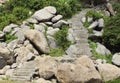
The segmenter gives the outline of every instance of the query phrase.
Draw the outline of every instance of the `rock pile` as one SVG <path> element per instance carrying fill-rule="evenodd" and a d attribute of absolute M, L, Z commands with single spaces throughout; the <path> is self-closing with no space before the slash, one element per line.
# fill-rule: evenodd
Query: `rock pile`
<path fill-rule="evenodd" d="M 4 31 L 0 31 L 0 80 L 4 80 L 1 78 L 5 78 L 9 77 L 10 80 L 21 81 L 24 83 L 27 81 L 31 83 L 83 83 L 99 83 L 119 78 L 120 76 L 120 69 L 114 65 L 108 64 L 104 61 L 101 62 L 96 60 L 91 59 L 89 54 L 91 54 L 90 51 L 89 46 L 87 41 L 88 35 L 86 35 L 87 31 L 84 28 L 82 23 L 78 24 L 73 22 L 72 27 L 73 32 L 75 32 L 73 36 L 74 38 L 73 42 L 74 42 L 72 49 L 74 49 L 70 54 L 70 50 L 68 55 L 75 56 L 75 57 L 52 57 L 48 55 L 50 51 L 50 48 L 57 48 L 57 43 L 54 38 L 53 36 L 56 32 L 60 30 L 61 26 L 64 24 L 68 24 L 68 22 L 61 20 L 63 16 L 61 15 L 57 15 L 57 12 L 55 7 L 49 6 L 35 12 L 32 17 L 23 22 L 24 23 L 20 26 L 19 26 L 15 24 L 11 24 L 7 26 L 2 30 Z M 5 43 L 6 34 L 9 35 L 18 37 L 15 39 L 9 42 L 10 43 Z M 84 12 L 82 13 L 71 20 L 76 22 L 76 20 L 78 21 L 77 17 L 81 16 L 79 20 L 81 20 L 82 15 L 86 14 Z M 71 40 L 73 38 L 67 38 Z M 83 54 L 87 53 L 86 56 Z M 71 47 L 67 49 L 69 50 L 71 48 Z M 34 26 L 34 29 L 30 29 L 33 28 Z M 72 55 L 73 52 L 74 55 Z M 103 24 L 102 22 L 101 25 Z M 76 54 L 74 53 L 77 52 Z M 78 57 L 76 56 L 79 55 Z"/>

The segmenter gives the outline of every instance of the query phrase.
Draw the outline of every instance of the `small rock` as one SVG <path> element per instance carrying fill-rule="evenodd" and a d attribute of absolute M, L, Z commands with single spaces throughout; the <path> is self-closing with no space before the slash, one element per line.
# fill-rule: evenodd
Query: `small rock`
<path fill-rule="evenodd" d="M 110 55 L 111 53 L 106 47 L 99 43 L 97 43 L 97 45 L 96 52 L 103 55 Z"/>
<path fill-rule="evenodd" d="M 51 82 L 46 80 L 42 78 L 40 78 L 36 80 L 35 83 L 51 83 Z"/>
<path fill-rule="evenodd" d="M 118 66 L 120 66 L 120 53 L 115 53 L 112 58 L 113 65 L 114 64 Z"/>
<path fill-rule="evenodd" d="M 58 15 L 52 18 L 52 22 L 54 23 L 58 21 L 64 17 L 62 15 Z"/>
<path fill-rule="evenodd" d="M 5 35 L 4 32 L 0 31 L 0 41 L 3 41 L 5 39 Z"/>
<path fill-rule="evenodd" d="M 84 23 L 86 22 L 86 17 L 84 17 L 80 20 Z"/>
<path fill-rule="evenodd" d="M 103 30 L 99 31 L 93 30 L 93 34 L 96 36 L 102 37 L 103 33 Z"/>
<path fill-rule="evenodd" d="M 41 32 L 45 32 L 45 27 L 46 29 L 47 25 L 43 23 L 39 23 L 41 24 L 34 24 L 34 29 L 40 31 Z"/>
<path fill-rule="evenodd" d="M 19 26 L 15 24 L 11 24 L 7 26 L 3 29 L 3 32 L 7 33 L 11 33 L 9 32 L 14 28 L 18 27 Z"/>
<path fill-rule="evenodd" d="M 50 48 L 58 48 L 57 41 L 55 40 L 56 39 L 51 36 L 47 36 L 49 43 Z"/>
<path fill-rule="evenodd" d="M 98 22 L 96 21 L 92 23 L 88 28 L 88 29 L 92 29 L 96 27 L 97 25 L 98 27 Z"/>
<path fill-rule="evenodd" d="M 27 18 L 27 22 L 34 24 L 37 24 L 39 22 L 37 20 L 33 18 L 29 18 L 28 20 Z"/>
<path fill-rule="evenodd" d="M 87 22 L 92 22 L 93 21 L 93 17 L 88 17 L 87 20 Z"/>
<path fill-rule="evenodd" d="M 111 15 L 115 16 L 115 12 L 114 11 L 111 3 L 107 3 L 107 5 L 106 6 L 109 11 Z"/>
<path fill-rule="evenodd" d="M 54 24 L 51 22 L 44 22 L 46 25 L 51 26 Z"/>
<path fill-rule="evenodd" d="M 17 63 L 13 63 L 11 66 L 12 69 L 17 68 L 18 64 Z"/>
<path fill-rule="evenodd" d="M 102 18 L 98 20 L 98 27 L 104 27 L 104 19 Z"/>
<path fill-rule="evenodd" d="M 57 28 L 61 28 L 61 26 L 65 24 L 65 25 L 69 23 L 63 20 L 61 20 L 56 23 L 52 25 L 54 26 L 52 27 Z"/>
<path fill-rule="evenodd" d="M 57 28 L 54 28 L 56 29 L 49 30 L 47 31 L 47 35 L 52 36 L 61 29 Z"/>

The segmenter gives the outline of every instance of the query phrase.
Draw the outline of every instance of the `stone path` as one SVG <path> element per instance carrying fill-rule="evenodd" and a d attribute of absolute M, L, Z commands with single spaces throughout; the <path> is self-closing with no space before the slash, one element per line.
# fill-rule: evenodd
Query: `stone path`
<path fill-rule="evenodd" d="M 36 66 L 36 62 L 34 61 L 30 61 L 28 62 L 24 62 L 24 63 L 20 68 L 16 68 L 13 72 L 13 74 L 10 78 L 11 80 L 20 81 L 31 81 L 33 77 L 33 76 L 36 72 L 35 73 L 36 69 L 35 70 Z"/>
<path fill-rule="evenodd" d="M 87 11 L 88 10 L 83 10 L 78 14 L 77 14 L 71 18 L 68 22 L 69 22 L 72 28 L 71 29 L 70 35 L 71 34 L 73 38 L 71 38 L 75 40 L 74 41 L 75 43 L 69 47 L 66 51 L 67 54 L 71 57 L 80 57 L 82 55 L 86 55 L 91 56 L 91 50 L 88 43 L 88 32 L 83 25 L 83 23 L 81 21 L 82 17 L 84 17 Z"/>

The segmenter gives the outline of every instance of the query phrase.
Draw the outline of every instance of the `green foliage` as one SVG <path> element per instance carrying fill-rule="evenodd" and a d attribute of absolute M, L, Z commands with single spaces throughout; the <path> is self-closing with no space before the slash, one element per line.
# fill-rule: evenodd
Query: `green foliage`
<path fill-rule="evenodd" d="M 66 53 L 64 51 L 62 48 L 57 48 L 55 49 L 51 49 L 50 54 L 50 56 L 57 57 L 61 56 Z"/>
<path fill-rule="evenodd" d="M 86 13 L 86 17 L 93 17 L 93 20 L 96 20 L 103 17 L 102 13 L 101 12 L 97 12 L 93 10 L 91 10 Z"/>
<path fill-rule="evenodd" d="M 13 35 L 7 34 L 5 36 L 5 42 L 8 43 L 15 39 L 17 39 L 17 37 Z"/>
<path fill-rule="evenodd" d="M 120 13 L 120 3 L 115 3 L 111 6 L 113 6 L 113 9 L 119 13 Z"/>
<path fill-rule="evenodd" d="M 30 10 L 26 8 L 22 7 L 16 7 L 12 10 L 14 11 L 12 12 L 15 17 L 16 17 L 18 21 L 23 20 L 24 20 L 30 16 L 29 13 Z"/>
<path fill-rule="evenodd" d="M 106 23 L 105 27 L 104 28 L 103 38 L 103 42 L 107 48 L 108 48 L 114 53 L 115 52 L 119 52 L 120 51 L 119 47 L 120 49 L 120 14 L 119 14 L 115 16 L 110 18 Z"/>
<path fill-rule="evenodd" d="M 61 49 L 66 50 L 71 44 L 71 42 L 67 40 L 67 37 L 66 39 L 68 32 L 69 26 L 67 25 L 63 25 L 61 29 L 60 31 L 59 29 L 59 31 L 55 33 L 54 37 L 56 40 L 60 48 L 63 48 Z"/>
<path fill-rule="evenodd" d="M 120 83 L 120 79 L 115 79 L 115 80 L 104 82 L 107 83 Z"/>
<path fill-rule="evenodd" d="M 113 63 L 111 62 L 112 58 L 112 55 L 106 55 L 98 54 L 95 49 L 97 48 L 97 44 L 96 43 L 91 41 L 92 40 L 89 40 L 89 44 L 91 49 L 92 49 L 92 55 L 97 59 L 104 59 L 109 63 Z"/>
<path fill-rule="evenodd" d="M 34 25 L 33 24 L 29 24 L 30 28 L 30 29 L 34 29 Z"/>

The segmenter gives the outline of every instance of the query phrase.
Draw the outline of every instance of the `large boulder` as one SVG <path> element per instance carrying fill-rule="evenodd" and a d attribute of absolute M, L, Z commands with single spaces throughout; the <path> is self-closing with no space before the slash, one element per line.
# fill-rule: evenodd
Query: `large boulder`
<path fill-rule="evenodd" d="M 100 74 L 103 79 L 103 81 L 107 81 L 114 80 L 120 77 L 120 69 L 117 67 L 111 64 L 99 64 L 97 67 L 98 70 Z"/>
<path fill-rule="evenodd" d="M 24 62 L 28 60 L 26 57 L 29 56 L 30 52 L 31 54 L 30 50 L 23 46 L 14 50 L 16 55 L 17 55 L 16 60 L 17 64 L 18 63 Z"/>
<path fill-rule="evenodd" d="M 36 30 L 28 30 L 23 33 L 25 33 L 25 37 L 29 40 L 31 41 L 29 42 L 32 42 L 35 46 L 37 50 L 39 50 L 40 53 L 49 53 L 50 51 L 50 49 L 49 49 L 47 41 L 43 33 Z"/>
<path fill-rule="evenodd" d="M 45 79 L 49 79 L 53 77 L 57 69 L 58 63 L 56 59 L 52 57 L 49 56 L 45 57 L 47 56 L 43 57 L 37 57 L 36 60 L 38 60 L 38 64 L 39 72 L 40 77 Z"/>
<path fill-rule="evenodd" d="M 118 66 L 120 66 L 120 53 L 115 53 L 112 58 L 113 65 L 114 64 Z"/>
<path fill-rule="evenodd" d="M 75 63 L 76 64 L 67 63 L 63 63 L 59 65 L 56 75 L 57 78 L 60 83 L 101 83 L 101 77 L 95 68 L 93 63 L 91 59 L 90 59 L 86 56 L 84 56 L 78 59 L 77 60 Z"/>
<path fill-rule="evenodd" d="M 47 6 L 49 7 L 45 7 L 44 9 L 39 10 L 34 13 L 32 17 L 35 19 L 37 19 L 39 21 L 48 21 L 53 17 L 54 17 L 55 12 L 56 14 L 56 8 L 52 6 Z"/>
<path fill-rule="evenodd" d="M 5 47 L 2 47 L 0 44 L 0 57 L 2 57 L 6 60 L 7 64 L 12 64 L 14 60 L 13 58 L 13 54 L 10 50 Z"/>

